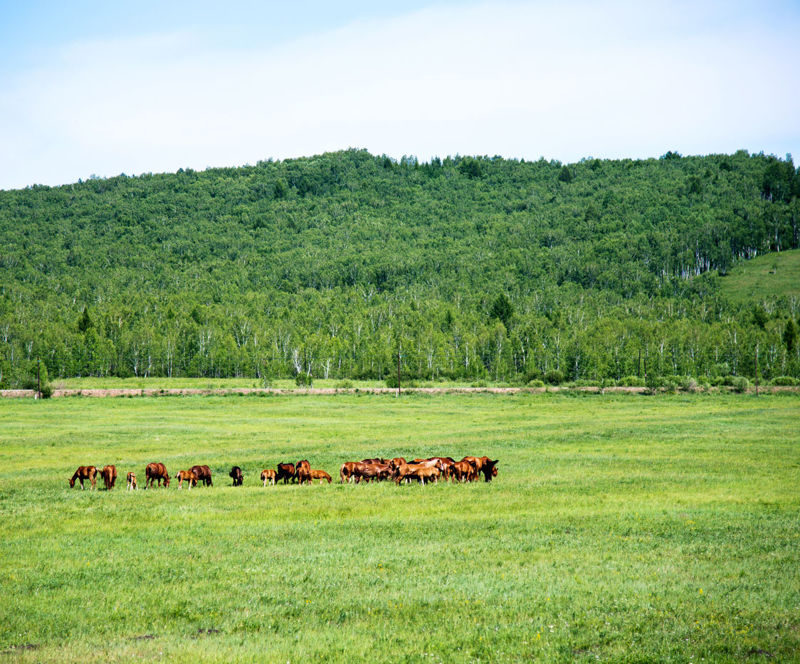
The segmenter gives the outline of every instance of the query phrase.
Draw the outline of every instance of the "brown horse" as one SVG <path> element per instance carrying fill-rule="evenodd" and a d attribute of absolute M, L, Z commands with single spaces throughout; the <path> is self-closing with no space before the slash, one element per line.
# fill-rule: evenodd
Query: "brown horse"
<path fill-rule="evenodd" d="M 115 465 L 107 465 L 100 471 L 100 475 L 102 476 L 106 490 L 113 490 L 117 477 L 117 471 Z"/>
<path fill-rule="evenodd" d="M 323 470 L 311 470 L 310 473 L 311 482 L 316 479 L 320 480 L 321 485 L 326 479 L 329 484 L 333 481 L 331 477 L 327 472 Z"/>
<path fill-rule="evenodd" d="M 310 464 L 308 460 L 301 460 L 296 464 L 295 469 L 295 477 L 300 484 L 306 483 L 311 484 L 311 471 Z"/>
<path fill-rule="evenodd" d="M 194 472 L 197 477 L 198 481 L 202 481 L 204 486 L 212 486 L 212 476 L 211 471 L 208 465 L 196 465 L 191 467 L 190 471 Z"/>
<path fill-rule="evenodd" d="M 295 468 L 294 464 L 290 463 L 279 463 L 277 466 L 277 471 L 276 482 L 283 478 L 284 484 L 294 480 L 295 476 Z"/>
<path fill-rule="evenodd" d="M 261 471 L 261 479 L 263 482 L 264 487 L 266 487 L 267 483 L 274 485 L 276 484 L 277 473 L 276 470 L 270 469 L 266 469 Z"/>
<path fill-rule="evenodd" d="M 488 460 L 483 463 L 481 470 L 484 476 L 486 482 L 490 482 L 492 478 L 497 476 L 498 471 L 496 466 L 499 460 Z"/>
<path fill-rule="evenodd" d="M 460 461 L 454 463 L 451 467 L 452 476 L 459 482 L 472 481 L 477 478 L 477 472 L 473 464 L 472 464 L 467 461 Z"/>
<path fill-rule="evenodd" d="M 127 472 L 127 486 L 128 490 L 135 490 L 138 488 L 137 483 L 136 475 L 132 472 Z"/>
<path fill-rule="evenodd" d="M 376 480 L 381 481 L 387 479 L 392 473 L 392 468 L 390 464 L 376 463 L 367 463 L 361 462 L 356 464 L 353 472 L 353 476 L 358 484 L 362 479 L 367 482 Z"/>
<path fill-rule="evenodd" d="M 348 483 L 353 482 L 355 478 L 354 473 L 356 468 L 358 464 L 357 462 L 346 462 L 341 465 L 340 471 L 340 483 Z"/>
<path fill-rule="evenodd" d="M 242 469 L 238 466 L 234 466 L 231 470 L 229 474 L 233 481 L 233 486 L 241 486 L 243 483 L 243 474 Z"/>
<path fill-rule="evenodd" d="M 95 466 L 79 466 L 69 481 L 70 488 L 74 487 L 77 478 L 80 482 L 82 491 L 84 488 L 84 480 L 87 479 L 90 481 L 92 489 L 96 489 L 96 480 L 97 470 Z"/>
<path fill-rule="evenodd" d="M 395 483 L 399 485 L 404 480 L 407 482 L 412 479 L 416 479 L 424 485 L 426 481 L 431 482 L 437 482 L 442 472 L 437 465 L 428 463 L 413 464 L 402 464 L 394 471 L 393 476 Z"/>
<path fill-rule="evenodd" d="M 170 477 L 164 464 L 160 463 L 151 463 L 147 465 L 145 473 L 145 489 L 153 487 L 154 482 L 158 482 L 159 488 L 163 479 L 164 483 L 164 487 L 168 488 L 170 481 Z"/>
<path fill-rule="evenodd" d="M 198 478 L 196 474 L 193 470 L 181 470 L 176 473 L 177 474 L 173 477 L 179 481 L 178 489 L 181 489 L 183 481 L 187 482 L 189 490 L 191 490 L 192 486 L 197 486 Z"/>

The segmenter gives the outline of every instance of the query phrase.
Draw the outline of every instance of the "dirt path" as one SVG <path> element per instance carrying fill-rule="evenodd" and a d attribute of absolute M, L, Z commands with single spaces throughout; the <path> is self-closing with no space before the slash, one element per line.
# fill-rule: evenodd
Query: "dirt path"
<path fill-rule="evenodd" d="M 126 397 L 189 396 L 193 395 L 208 396 L 241 395 L 263 394 L 268 395 L 299 395 L 372 394 L 396 394 L 396 388 L 368 387 L 366 388 L 319 388 L 297 389 L 253 388 L 220 388 L 216 389 L 182 388 L 106 389 L 55 389 L 52 393 L 52 398 L 71 397 L 89 397 L 93 398 Z M 641 394 L 650 391 L 645 387 L 577 387 L 563 388 L 555 386 L 538 388 L 520 387 L 468 387 L 427 387 L 403 388 L 402 393 L 436 394 L 457 393 L 481 393 L 506 394 L 557 392 L 562 391 L 596 393 L 622 393 Z M 35 398 L 35 390 L 0 390 L 0 398 Z M 800 388 L 768 386 L 758 388 L 761 393 L 785 392 L 799 392 Z M 723 391 L 730 388 L 714 388 Z"/>
<path fill-rule="evenodd" d="M 71 397 L 91 397 L 95 398 L 147 396 L 149 397 L 202 395 L 206 396 L 266 394 L 273 395 L 323 395 L 346 394 L 396 394 L 396 388 L 380 387 L 366 387 L 364 388 L 318 388 L 296 389 L 256 388 L 174 388 L 98 389 L 56 389 L 52 391 L 52 398 Z M 402 388 L 401 393 L 439 394 L 450 393 L 482 393 L 505 394 L 555 392 L 565 389 L 572 391 L 642 393 L 648 390 L 643 387 L 611 387 L 607 388 L 589 387 L 567 388 L 552 387 L 544 388 L 514 387 L 468 387 L 426 387 Z M 35 390 L 1 390 L 0 397 L 8 398 L 35 398 Z"/>

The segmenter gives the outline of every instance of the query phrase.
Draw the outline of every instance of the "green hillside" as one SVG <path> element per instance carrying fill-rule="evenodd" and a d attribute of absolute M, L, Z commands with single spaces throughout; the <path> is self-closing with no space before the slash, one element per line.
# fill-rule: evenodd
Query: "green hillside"
<path fill-rule="evenodd" d="M 770 349 L 761 366 L 767 377 L 800 372 L 793 328 L 798 315 L 797 303 L 775 291 L 753 306 L 720 290 L 718 277 L 746 258 L 798 247 L 800 177 L 791 162 L 745 153 L 686 158 L 672 153 L 650 160 L 584 160 L 577 164 L 478 157 L 399 161 L 353 150 L 244 167 L 91 180 L 70 185 L 0 192 L 0 387 L 19 385 L 30 379 L 34 359 L 41 358 L 49 377 L 91 376 L 304 377 L 383 379 L 395 371 L 397 351 L 407 378 L 511 381 L 620 380 L 625 377 L 749 375 L 756 345 Z"/>
<path fill-rule="evenodd" d="M 800 304 L 800 250 L 795 249 L 778 253 L 771 253 L 737 264 L 720 283 L 721 292 L 733 300 L 744 302 L 755 302 L 776 297 L 794 298 Z"/>

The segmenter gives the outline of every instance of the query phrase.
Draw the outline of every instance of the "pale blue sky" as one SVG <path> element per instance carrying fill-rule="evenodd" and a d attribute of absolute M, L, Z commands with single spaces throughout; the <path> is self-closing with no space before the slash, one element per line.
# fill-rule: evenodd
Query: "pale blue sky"
<path fill-rule="evenodd" d="M 261 159 L 295 157 L 354 146 L 392 155 L 415 154 L 421 159 L 458 153 L 575 161 L 583 157 L 652 157 L 673 149 L 687 155 L 747 150 L 800 157 L 800 2 L 772 0 L 758 2 L 545 0 L 508 2 L 267 2 L 245 1 L 15 2 L 0 1 L 0 188 L 67 183 L 81 178 L 253 163 Z"/>

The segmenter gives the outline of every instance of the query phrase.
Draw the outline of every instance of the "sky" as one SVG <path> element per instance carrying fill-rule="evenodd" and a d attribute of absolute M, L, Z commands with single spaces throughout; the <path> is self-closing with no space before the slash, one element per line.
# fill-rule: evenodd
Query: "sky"
<path fill-rule="evenodd" d="M 348 148 L 365 148 L 374 154 L 415 155 L 421 160 L 459 154 L 574 162 L 584 158 L 650 158 L 671 150 L 684 154 L 732 153 L 737 150 L 800 157 L 800 8 L 799 0 L 713 1 L 544 0 L 496 2 L 339 0 L 335 2 L 228 0 L 110 2 L 106 0 L 38 1 L 0 0 L 0 189 L 64 184 L 87 178 L 253 164 L 260 160 L 293 158 Z"/>

